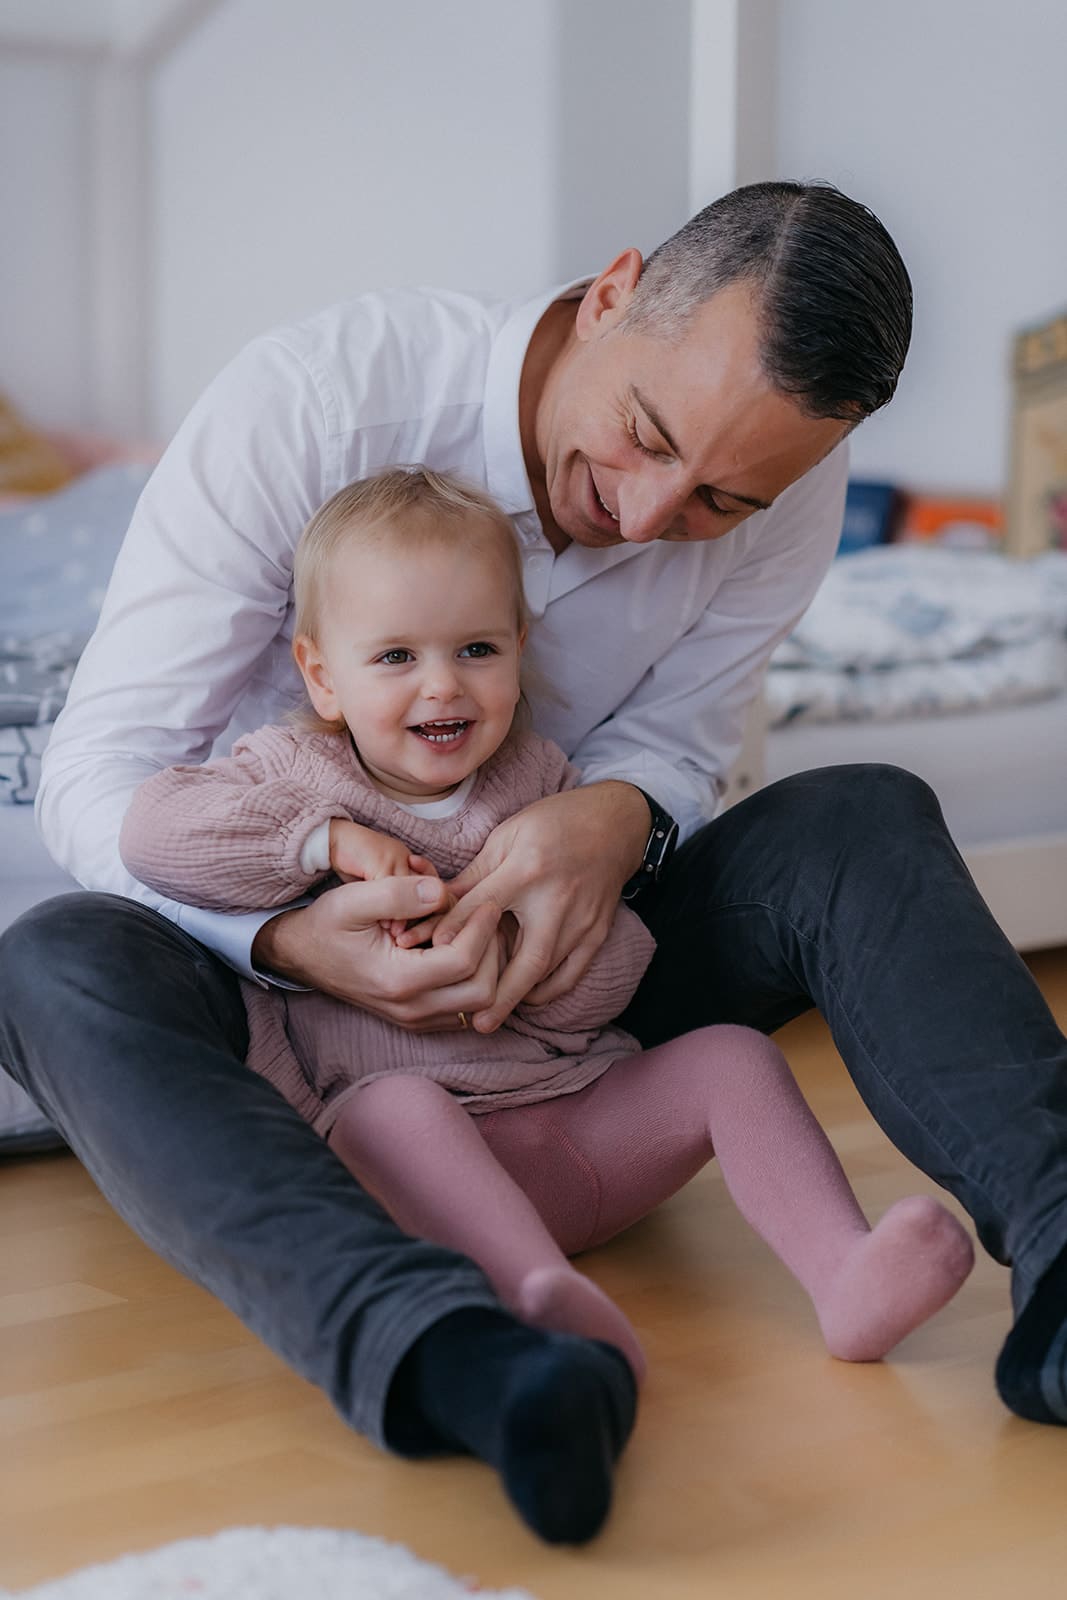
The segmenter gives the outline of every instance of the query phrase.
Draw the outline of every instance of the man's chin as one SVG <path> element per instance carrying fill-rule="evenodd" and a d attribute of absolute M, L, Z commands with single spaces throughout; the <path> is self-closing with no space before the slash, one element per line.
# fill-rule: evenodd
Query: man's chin
<path fill-rule="evenodd" d="M 591 527 L 585 524 L 579 524 L 574 527 L 563 530 L 572 542 L 587 548 L 611 548 L 624 542 L 618 533 Z"/>

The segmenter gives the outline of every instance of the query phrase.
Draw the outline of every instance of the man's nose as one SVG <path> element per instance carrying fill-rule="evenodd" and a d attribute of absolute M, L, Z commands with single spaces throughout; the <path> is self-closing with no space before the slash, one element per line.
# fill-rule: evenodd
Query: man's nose
<path fill-rule="evenodd" d="M 630 475 L 620 483 L 618 493 L 619 533 L 625 541 L 636 543 L 651 542 L 669 531 L 684 531 L 684 509 L 690 493 L 686 485 L 667 480 L 661 472 Z"/>

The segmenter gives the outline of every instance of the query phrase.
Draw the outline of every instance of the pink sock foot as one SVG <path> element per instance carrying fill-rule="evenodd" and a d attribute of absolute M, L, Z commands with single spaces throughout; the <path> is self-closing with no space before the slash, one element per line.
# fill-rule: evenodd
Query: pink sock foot
<path fill-rule="evenodd" d="M 894 1204 L 871 1232 L 860 1237 L 816 1305 L 821 1328 L 830 1354 L 842 1360 L 858 1362 L 878 1361 L 907 1335 L 946 1304 L 968 1276 L 975 1260 L 971 1239 L 957 1220 L 931 1196 L 912 1196 Z"/>
<path fill-rule="evenodd" d="M 619 1349 L 629 1364 L 638 1383 L 644 1380 L 647 1364 L 635 1332 L 624 1315 L 598 1287 L 571 1266 L 547 1266 L 532 1270 L 521 1280 L 510 1306 L 522 1320 L 550 1331 L 567 1333 L 604 1341 Z"/>

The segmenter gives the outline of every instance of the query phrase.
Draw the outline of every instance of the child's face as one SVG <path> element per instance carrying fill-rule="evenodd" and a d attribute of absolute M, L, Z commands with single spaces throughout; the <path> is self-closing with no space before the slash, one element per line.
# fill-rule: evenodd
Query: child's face
<path fill-rule="evenodd" d="M 298 639 L 295 654 L 316 711 L 330 721 L 343 716 L 367 771 L 384 792 L 402 800 L 425 800 L 445 795 L 493 754 L 509 732 L 519 695 L 520 637 L 513 590 L 503 561 L 473 548 L 467 556 L 423 541 L 407 553 L 397 539 L 384 549 L 354 545 L 339 551 L 330 566 L 317 645 Z"/>

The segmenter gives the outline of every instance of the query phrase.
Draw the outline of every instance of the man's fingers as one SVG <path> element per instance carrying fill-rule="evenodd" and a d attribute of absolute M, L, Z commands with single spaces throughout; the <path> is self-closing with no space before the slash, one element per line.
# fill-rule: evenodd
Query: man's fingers
<path fill-rule="evenodd" d="M 440 913 L 436 913 L 416 923 L 405 926 L 397 941 L 403 948 L 413 948 L 427 943 L 432 937 L 442 918 Z"/>
<path fill-rule="evenodd" d="M 461 1011 L 468 1019 L 495 1000 L 499 961 L 496 946 L 497 908 L 487 906 L 480 909 L 453 943 L 446 947 L 418 952 L 418 986 L 395 1012 L 403 1026 L 423 1030 L 462 1028 Z"/>
<path fill-rule="evenodd" d="M 336 899 L 333 905 L 341 920 L 351 927 L 360 927 L 393 920 L 407 922 L 445 908 L 450 898 L 446 887 L 438 878 L 412 875 L 388 877 L 343 885 L 330 892 Z"/>
<path fill-rule="evenodd" d="M 480 857 L 475 857 L 464 870 L 449 881 L 458 898 L 466 895 L 488 876 L 493 869 L 487 865 L 480 865 Z"/>
<path fill-rule="evenodd" d="M 494 1002 L 475 1016 L 473 1020 L 478 1032 L 491 1033 L 508 1017 L 515 1006 L 523 1000 L 534 985 L 544 978 L 549 962 L 533 950 L 520 948 L 500 977 Z"/>
<path fill-rule="evenodd" d="M 571 991 L 585 975 L 600 947 L 597 942 L 586 942 L 579 945 L 551 972 L 524 996 L 527 1003 L 535 1006 L 546 1004 Z"/>
<path fill-rule="evenodd" d="M 464 896 L 456 887 L 459 879 L 452 879 L 449 885 L 453 892 L 460 895 L 446 915 L 441 918 L 434 933 L 434 943 L 437 948 L 451 943 L 467 925 L 479 909 L 487 905 L 492 906 L 498 918 L 501 911 L 499 904 L 492 898 L 489 890 L 474 890 Z"/>
<path fill-rule="evenodd" d="M 413 951 L 398 951 L 404 961 L 406 978 L 401 990 L 406 989 L 408 998 L 417 1001 L 423 994 L 432 996 L 434 1010 L 438 1010 L 438 996 L 432 992 L 470 981 L 474 975 L 490 969 L 490 956 L 495 964 L 495 932 L 500 910 L 492 905 L 482 906 L 449 945 Z M 465 1003 L 458 1004 L 456 1010 L 484 1006 L 495 991 L 496 966 L 492 965 L 493 982 L 488 991 L 482 983 L 477 996 L 467 994 Z"/>

